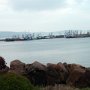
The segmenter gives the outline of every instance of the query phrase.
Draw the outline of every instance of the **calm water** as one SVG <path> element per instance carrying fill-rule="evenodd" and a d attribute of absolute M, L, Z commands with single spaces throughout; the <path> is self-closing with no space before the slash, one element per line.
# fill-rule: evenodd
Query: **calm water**
<path fill-rule="evenodd" d="M 62 38 L 64 39 L 55 39 L 39 40 L 28 41 L 14 42 L 0 42 L 0 56 L 3 56 L 6 60 L 6 61 L 9 66 L 10 61 L 17 59 L 18 59 L 26 63 L 32 63 L 34 61 L 38 61 L 45 64 L 50 62 L 53 63 L 63 62 L 72 63 L 76 63 L 86 66 L 90 67 L 90 38 L 82 38 L 66 39 Z"/>

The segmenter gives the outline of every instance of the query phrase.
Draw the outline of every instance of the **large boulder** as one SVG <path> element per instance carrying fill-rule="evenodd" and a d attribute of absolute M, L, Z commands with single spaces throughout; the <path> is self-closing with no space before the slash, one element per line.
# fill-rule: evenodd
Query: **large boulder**
<path fill-rule="evenodd" d="M 69 73 L 70 73 L 74 70 L 78 69 L 82 69 L 85 70 L 85 67 L 82 66 L 78 64 L 66 64 L 65 66 Z"/>
<path fill-rule="evenodd" d="M 58 82 L 59 82 L 58 76 L 58 73 L 55 68 L 56 68 L 56 64 L 54 64 L 48 63 L 47 66 L 47 84 L 50 85 L 54 85 Z M 57 80 L 58 80 L 58 81 L 57 81 Z"/>
<path fill-rule="evenodd" d="M 64 64 L 61 63 L 55 64 L 48 63 L 47 66 L 47 72 L 48 80 L 48 84 L 61 84 L 59 83 L 65 84 L 68 76 L 68 72 L 64 65 Z"/>
<path fill-rule="evenodd" d="M 71 85 L 72 86 L 76 86 L 76 83 L 80 80 L 78 79 L 84 75 L 86 71 L 85 67 L 81 66 L 82 65 L 72 64 L 68 64 L 67 67 L 69 74 L 69 76 L 67 80 L 67 84 Z"/>
<path fill-rule="evenodd" d="M 84 88 L 89 87 L 90 87 L 90 69 L 86 69 L 86 71 L 79 79 L 76 83 L 76 87 Z"/>
<path fill-rule="evenodd" d="M 0 73 L 4 73 L 9 71 L 9 67 L 7 66 L 6 65 L 5 59 L 4 58 L 0 56 Z"/>
<path fill-rule="evenodd" d="M 15 60 L 11 62 L 10 65 L 10 71 L 13 72 L 17 73 L 18 74 L 25 74 L 25 63 L 24 63 L 19 60 Z"/>
<path fill-rule="evenodd" d="M 68 77 L 69 72 L 68 71 L 63 63 L 58 63 L 57 65 L 58 69 L 57 72 L 58 70 L 60 80 L 62 84 L 66 84 L 66 81 Z"/>
<path fill-rule="evenodd" d="M 4 58 L 0 56 L 0 70 L 4 69 L 6 66 L 5 59 Z"/>
<path fill-rule="evenodd" d="M 31 64 L 27 64 L 25 67 L 27 76 L 31 82 L 32 84 L 37 85 L 41 85 L 45 86 L 47 82 L 46 75 L 46 66 L 36 61 L 35 62 Z"/>
<path fill-rule="evenodd" d="M 29 71 L 37 70 L 41 70 L 45 71 L 46 70 L 46 66 L 36 61 L 31 64 L 28 64 L 24 67 L 28 70 L 27 71 L 31 72 Z"/>

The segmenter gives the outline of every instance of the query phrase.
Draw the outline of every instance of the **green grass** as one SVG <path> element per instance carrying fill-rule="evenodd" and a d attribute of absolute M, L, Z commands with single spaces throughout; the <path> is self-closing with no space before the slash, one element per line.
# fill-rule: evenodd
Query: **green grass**
<path fill-rule="evenodd" d="M 8 73 L 6 74 L 0 74 L 0 90 L 38 90 L 38 88 L 33 86 L 34 85 L 31 85 L 30 81 L 26 78 L 20 75 L 19 75 L 12 73 Z"/>

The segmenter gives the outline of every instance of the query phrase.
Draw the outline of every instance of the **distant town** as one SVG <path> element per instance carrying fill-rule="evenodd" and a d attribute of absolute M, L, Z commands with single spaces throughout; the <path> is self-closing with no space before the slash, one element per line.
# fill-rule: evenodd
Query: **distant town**
<path fill-rule="evenodd" d="M 19 36 L 20 35 L 12 35 L 12 37 L 8 37 L 6 38 L 0 39 L 0 41 L 8 41 L 6 42 L 11 41 L 21 41 L 34 40 L 47 39 L 60 38 L 81 38 L 90 37 L 90 31 L 85 31 L 84 33 L 81 29 L 81 31 L 77 30 L 66 30 L 66 32 L 65 30 L 63 34 L 60 33 L 56 34 L 54 32 L 50 32 L 46 35 L 43 35 L 40 33 L 37 34 L 28 32 L 28 33 L 23 34 Z"/>

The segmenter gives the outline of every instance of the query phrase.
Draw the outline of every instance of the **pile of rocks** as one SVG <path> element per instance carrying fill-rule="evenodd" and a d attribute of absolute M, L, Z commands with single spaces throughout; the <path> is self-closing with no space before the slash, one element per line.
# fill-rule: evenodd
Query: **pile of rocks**
<path fill-rule="evenodd" d="M 61 63 L 62 62 L 55 64 L 49 63 L 46 65 L 44 65 L 36 61 L 30 64 L 26 64 L 18 60 L 15 60 L 10 63 L 10 67 L 9 72 L 13 72 L 19 74 L 24 75 L 30 80 L 33 85 L 47 86 L 48 85 L 63 84 L 65 84 L 77 87 L 90 87 L 90 68 L 87 68 L 77 64 L 73 64 Z M 8 71 L 8 69 L 6 70 L 7 66 L 5 65 L 5 61 L 4 59 L 0 57 L 0 71 L 5 70 Z"/>
<path fill-rule="evenodd" d="M 36 61 L 31 64 L 25 64 L 22 62 L 18 60 L 14 60 L 16 61 L 12 61 L 10 65 L 10 70 L 12 70 L 17 73 L 24 75 L 26 75 L 28 77 L 32 84 L 37 85 L 42 85 L 40 86 L 44 85 L 42 86 L 50 85 L 61 84 L 65 84 L 77 87 L 90 87 L 90 69 L 77 64 L 73 64 L 61 63 L 62 62 L 55 64 L 49 63 L 46 65 L 44 65 Z"/>

